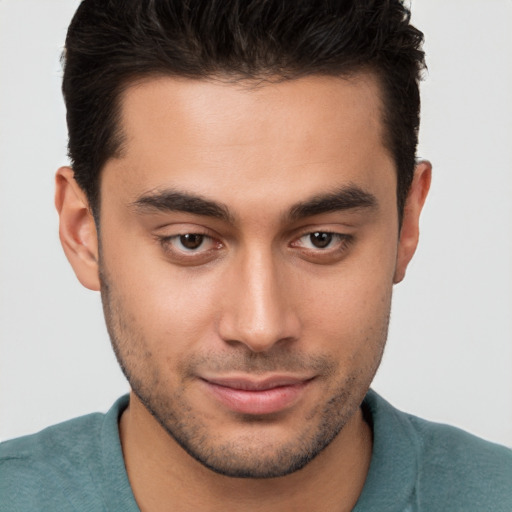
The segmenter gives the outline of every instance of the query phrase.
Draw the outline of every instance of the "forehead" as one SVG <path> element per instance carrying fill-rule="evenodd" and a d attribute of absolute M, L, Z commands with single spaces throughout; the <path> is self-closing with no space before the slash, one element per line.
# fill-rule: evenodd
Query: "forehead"
<path fill-rule="evenodd" d="M 121 105 L 121 126 L 125 141 L 121 157 L 106 165 L 106 179 L 117 181 L 130 196 L 167 186 L 174 186 L 208 196 L 218 193 L 225 197 L 230 191 L 268 198 L 268 194 L 280 195 L 283 187 L 322 192 L 328 185 L 336 187 L 351 183 L 376 188 L 381 177 L 389 181 L 383 170 L 390 169 L 394 179 L 394 166 L 383 142 L 380 90 L 377 82 L 370 74 L 361 74 L 348 78 L 314 76 L 273 83 L 230 83 L 220 80 L 195 80 L 166 77 L 145 80 L 130 86 L 123 94 Z"/>

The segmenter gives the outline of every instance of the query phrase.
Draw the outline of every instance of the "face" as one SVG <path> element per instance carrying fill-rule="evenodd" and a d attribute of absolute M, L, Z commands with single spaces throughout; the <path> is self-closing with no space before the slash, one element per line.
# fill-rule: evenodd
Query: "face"
<path fill-rule="evenodd" d="M 231 476 L 278 477 L 301 468 L 327 446 L 355 414 L 379 365 L 386 337 L 393 281 L 400 269 L 395 165 L 383 144 L 379 88 L 370 76 L 362 75 L 349 80 L 315 77 L 259 86 L 161 78 L 133 85 L 122 98 L 122 126 L 126 138 L 122 157 L 109 161 L 102 172 L 101 189 L 99 273 L 106 320 L 115 351 L 137 399 L 187 452 L 212 470 Z"/>

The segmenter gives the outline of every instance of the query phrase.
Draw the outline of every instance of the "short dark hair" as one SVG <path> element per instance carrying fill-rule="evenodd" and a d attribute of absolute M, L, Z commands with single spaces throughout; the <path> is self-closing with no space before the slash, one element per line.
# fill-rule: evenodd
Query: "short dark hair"
<path fill-rule="evenodd" d="M 68 149 L 76 180 L 86 194 L 95 215 L 99 207 L 99 174 L 108 159 L 120 154 L 122 147 L 122 131 L 120 127 L 120 98 L 124 89 L 140 78 L 165 75 L 195 78 L 223 77 L 232 81 L 248 79 L 286 80 L 308 75 L 349 76 L 360 71 L 370 71 L 379 80 L 383 105 L 384 143 L 394 159 L 397 172 L 397 193 L 398 211 L 401 218 L 407 193 L 413 178 L 419 125 L 419 81 L 424 67 L 423 34 L 410 24 L 410 13 L 401 0 L 82 0 L 69 27 L 65 44 L 63 90 L 66 105 L 69 136 Z"/>

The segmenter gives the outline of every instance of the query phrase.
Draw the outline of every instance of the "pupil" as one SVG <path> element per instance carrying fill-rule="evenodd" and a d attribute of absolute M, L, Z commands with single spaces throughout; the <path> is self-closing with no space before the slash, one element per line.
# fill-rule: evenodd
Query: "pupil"
<path fill-rule="evenodd" d="M 180 237 L 180 241 L 183 246 L 188 249 L 196 249 L 202 244 L 204 237 L 203 235 L 193 234 L 187 234 L 185 235 L 181 235 Z"/>
<path fill-rule="evenodd" d="M 318 248 L 325 248 L 331 243 L 333 236 L 331 233 L 317 232 L 310 235 L 310 238 L 313 245 Z"/>

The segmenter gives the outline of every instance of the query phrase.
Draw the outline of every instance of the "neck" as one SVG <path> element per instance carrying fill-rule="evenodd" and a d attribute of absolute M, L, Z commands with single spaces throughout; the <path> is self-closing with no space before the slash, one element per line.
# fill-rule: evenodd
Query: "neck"
<path fill-rule="evenodd" d="M 283 477 L 264 479 L 246 479 L 226 477 L 209 470 L 186 453 L 164 430 L 132 393 L 129 406 L 121 417 L 120 432 L 124 458 L 129 480 L 137 503 L 142 512 L 157 512 L 170 509 L 182 512 L 205 510 L 210 512 L 259 511 L 298 512 L 316 510 L 340 512 L 352 510 L 362 490 L 370 464 L 372 448 L 372 433 L 359 408 L 329 446 L 301 470 Z"/>

